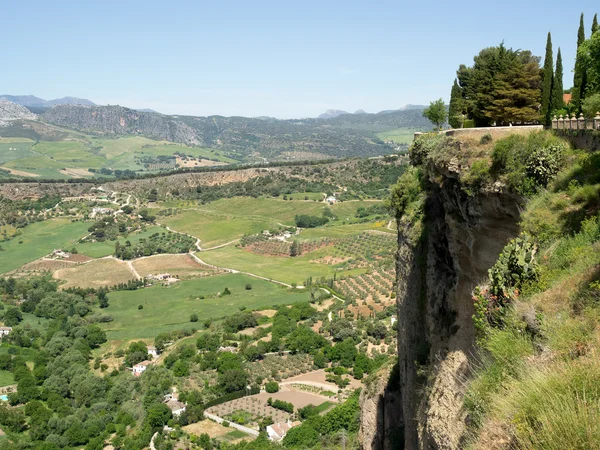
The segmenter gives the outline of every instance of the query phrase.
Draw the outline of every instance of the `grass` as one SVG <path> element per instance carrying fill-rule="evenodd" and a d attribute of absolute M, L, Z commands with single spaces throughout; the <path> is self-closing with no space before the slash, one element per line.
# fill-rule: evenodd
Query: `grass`
<path fill-rule="evenodd" d="M 142 164 L 136 159 L 145 156 L 171 156 L 175 153 L 181 153 L 198 158 L 211 159 L 231 164 L 238 162 L 225 152 L 213 149 L 191 147 L 175 144 L 165 141 L 155 141 L 144 137 L 134 136 L 115 139 L 97 139 L 82 134 L 73 139 L 60 141 L 42 141 L 35 143 L 31 140 L 6 138 L 0 140 L 0 167 L 4 167 L 34 174 L 44 178 L 69 178 L 59 171 L 64 168 L 83 169 L 95 169 L 106 168 L 139 171 L 146 170 Z"/>
<path fill-rule="evenodd" d="M 87 232 L 88 224 L 81 222 L 71 222 L 67 219 L 53 219 L 31 224 L 22 229 L 20 235 L 8 241 L 1 244 L 4 250 L 0 253 L 0 273 L 4 273 L 18 268 L 29 262 L 33 261 L 52 252 L 55 249 L 65 248 L 70 249 L 77 243 L 78 239 L 84 236 Z"/>
<path fill-rule="evenodd" d="M 13 376 L 12 372 L 4 370 L 0 370 L 0 387 L 3 387 L 15 384 L 14 376 Z"/>
<path fill-rule="evenodd" d="M 248 435 L 240 430 L 235 429 L 219 438 L 228 442 L 234 441 L 243 438 L 248 437 Z"/>
<path fill-rule="evenodd" d="M 322 201 L 326 195 L 324 193 L 316 192 L 307 192 L 305 193 L 299 193 L 285 194 L 288 199 L 296 200 L 313 201 L 317 200 L 318 201 Z M 283 200 L 283 194 L 276 198 Z"/>
<path fill-rule="evenodd" d="M 119 239 L 114 241 L 108 240 L 100 242 L 91 242 L 77 243 L 76 248 L 78 253 L 86 255 L 94 258 L 98 258 L 108 256 L 114 254 L 115 246 L 117 241 L 124 245 L 126 241 L 130 241 L 133 246 L 142 238 L 147 239 L 153 234 L 157 232 L 160 233 L 169 233 L 169 231 L 159 226 L 148 226 L 145 230 L 134 233 L 126 237 L 119 237 Z"/>
<path fill-rule="evenodd" d="M 98 288 L 106 286 L 110 287 L 116 284 L 124 283 L 136 278 L 128 268 L 127 263 L 114 259 L 110 258 L 90 261 L 89 263 L 78 265 L 64 269 L 60 269 L 54 273 L 55 277 L 66 282 L 63 286 L 65 288 L 74 286 L 83 288 L 87 287 Z"/>
<path fill-rule="evenodd" d="M 285 257 L 265 257 L 234 246 L 226 246 L 218 249 L 197 253 L 198 257 L 208 263 L 218 266 L 256 274 L 261 276 L 290 284 L 296 282 L 299 286 L 309 277 L 333 277 L 335 269 L 331 266 L 309 262 L 332 252 L 330 248 L 325 248 L 295 258 Z M 355 269 L 337 272 L 337 276 L 347 276 L 365 273 L 366 269 Z"/>
<path fill-rule="evenodd" d="M 376 132 L 376 136 L 384 142 L 391 141 L 398 144 L 409 144 L 413 142 L 415 130 L 407 128 L 399 128 L 390 130 L 377 133 Z"/>
<path fill-rule="evenodd" d="M 109 294 L 109 307 L 101 312 L 111 315 L 114 320 L 104 326 L 110 340 L 122 340 L 155 337 L 158 333 L 186 328 L 199 328 L 199 323 L 190 323 L 190 316 L 193 312 L 198 315 L 200 322 L 209 318 L 218 318 L 236 313 L 240 307 L 245 307 L 249 310 L 269 308 L 275 305 L 289 304 L 308 300 L 308 293 L 303 290 L 292 290 L 261 280 L 241 274 L 229 274 L 188 281 L 182 281 L 170 286 L 156 286 L 135 291 L 120 291 Z M 223 291 L 227 286 L 232 293 L 230 296 L 216 297 L 216 294 Z M 245 287 L 248 283 L 253 287 L 246 291 Z M 138 305 L 143 305 L 143 309 L 138 309 Z M 205 295 L 205 299 L 198 298 Z"/>
<path fill-rule="evenodd" d="M 174 216 L 159 219 L 164 224 L 177 231 L 186 233 L 201 239 L 201 246 L 207 248 L 226 243 L 239 238 L 246 234 L 255 234 L 276 226 L 276 224 L 266 219 L 257 218 L 235 217 L 227 215 L 210 212 L 188 210 Z"/>

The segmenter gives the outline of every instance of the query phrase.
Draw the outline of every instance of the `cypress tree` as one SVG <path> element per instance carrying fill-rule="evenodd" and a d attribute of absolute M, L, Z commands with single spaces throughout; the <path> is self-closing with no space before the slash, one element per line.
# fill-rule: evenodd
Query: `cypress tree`
<path fill-rule="evenodd" d="M 552 98 L 551 105 L 551 110 L 554 111 L 563 108 L 564 104 L 563 97 L 563 68 L 561 52 L 560 47 L 558 50 L 554 78 Z"/>
<path fill-rule="evenodd" d="M 462 90 L 458 83 L 457 79 L 455 78 L 451 93 L 449 107 L 449 124 L 454 128 L 460 128 L 462 125 L 462 117 L 463 112 L 462 103 Z"/>
<path fill-rule="evenodd" d="M 597 30 L 598 32 L 598 23 L 597 14 L 595 14 L 594 17 L 592 27 L 592 34 L 594 34 Z"/>
<path fill-rule="evenodd" d="M 542 123 L 545 125 L 551 125 L 551 120 L 553 83 L 554 73 L 553 54 L 551 36 L 550 31 L 547 38 L 546 51 L 544 62 L 542 78 L 542 88 L 541 107 L 540 111 Z"/>
<path fill-rule="evenodd" d="M 572 95 L 572 102 L 576 112 L 580 112 L 580 106 L 584 91 L 585 85 L 585 71 L 582 65 L 581 59 L 577 53 L 574 72 L 574 79 Z M 582 13 L 580 17 L 580 23 L 578 31 L 577 44 L 577 51 L 580 47 L 585 40 L 584 19 L 584 14 Z"/>

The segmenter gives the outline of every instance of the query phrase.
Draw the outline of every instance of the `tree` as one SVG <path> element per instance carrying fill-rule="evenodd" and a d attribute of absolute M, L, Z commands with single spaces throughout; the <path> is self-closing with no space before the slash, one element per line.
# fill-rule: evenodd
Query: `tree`
<path fill-rule="evenodd" d="M 102 308 L 107 308 L 109 305 L 108 299 L 107 292 L 106 288 L 100 288 L 98 291 L 97 295 L 99 302 L 99 307 Z"/>
<path fill-rule="evenodd" d="M 436 130 L 441 130 L 448 117 L 448 114 L 443 99 L 440 99 L 430 102 L 430 106 L 423 111 L 423 117 L 427 118 L 430 122 L 436 126 Z"/>
<path fill-rule="evenodd" d="M 585 89 L 586 80 L 585 69 L 581 60 L 579 49 L 585 41 L 584 14 L 582 13 L 580 17 L 580 23 L 578 31 L 577 44 L 577 53 L 574 71 L 574 78 L 571 104 L 572 103 L 577 113 L 581 110 L 581 103 Z"/>
<path fill-rule="evenodd" d="M 248 376 L 246 372 L 241 369 L 234 369 L 230 370 L 227 370 L 218 377 L 219 384 L 225 391 L 229 393 L 239 391 L 247 387 L 248 381 Z"/>
<path fill-rule="evenodd" d="M 583 113 L 585 117 L 590 118 L 594 118 L 599 111 L 600 113 L 600 93 L 594 94 L 588 97 L 583 101 L 582 106 Z"/>
<path fill-rule="evenodd" d="M 551 109 L 554 111 L 564 108 L 563 91 L 564 91 L 563 84 L 563 68 L 561 50 L 562 49 L 558 48 L 556 66 L 554 76 L 553 89 L 552 96 Z"/>
<path fill-rule="evenodd" d="M 21 311 L 17 308 L 13 306 L 9 306 L 6 311 L 3 319 L 6 326 L 12 327 L 18 325 L 23 319 Z"/>
<path fill-rule="evenodd" d="M 299 255 L 299 246 L 297 241 L 295 240 L 294 240 L 291 245 L 290 250 L 290 255 L 291 257 L 295 257 Z"/>
<path fill-rule="evenodd" d="M 267 393 L 275 393 L 279 391 L 279 384 L 275 381 L 271 381 L 265 384 L 265 389 Z"/>
<path fill-rule="evenodd" d="M 126 352 L 125 360 L 125 364 L 130 367 L 147 359 L 148 357 L 148 351 L 145 343 L 141 341 L 137 341 L 130 344 Z"/>
<path fill-rule="evenodd" d="M 172 417 L 172 413 L 170 409 L 166 404 L 162 403 L 153 403 L 148 409 L 146 417 L 146 421 L 152 428 L 163 427 Z"/>
<path fill-rule="evenodd" d="M 198 315 L 194 313 L 190 315 L 190 322 L 198 322 L 199 318 L 198 320 Z"/>
<path fill-rule="evenodd" d="M 599 27 L 598 25 L 598 21 L 597 14 L 595 14 L 593 19 L 592 28 L 592 34 L 596 33 L 597 32 Z"/>
<path fill-rule="evenodd" d="M 528 51 L 511 52 L 511 54 L 503 72 L 496 77 L 494 88 L 491 93 L 491 102 L 486 106 L 483 114 L 498 125 L 507 125 L 511 123 L 530 123 L 539 120 L 539 113 L 537 109 L 540 99 L 540 81 L 539 60 Z"/>
<path fill-rule="evenodd" d="M 581 93 L 579 107 L 582 108 L 585 98 L 600 92 L 600 33 L 595 33 L 579 47 L 577 56 L 579 67 L 583 74 L 583 80 L 581 88 Z"/>
<path fill-rule="evenodd" d="M 455 78 L 451 93 L 449 106 L 448 121 L 450 125 L 454 128 L 461 128 L 463 124 L 463 107 L 462 90 L 459 84 L 457 79 Z"/>
<path fill-rule="evenodd" d="M 551 125 L 552 97 L 554 76 L 553 51 L 552 46 L 551 33 L 549 32 L 547 37 L 546 50 L 543 69 L 542 80 L 541 106 L 540 110 L 541 122 L 546 126 Z"/>
<path fill-rule="evenodd" d="M 519 121 L 530 122 L 537 120 L 540 116 L 537 108 L 539 104 L 540 90 L 539 58 L 535 57 L 528 51 L 508 49 L 502 43 L 498 46 L 486 48 L 480 51 L 474 58 L 474 62 L 472 67 L 461 65 L 456 73 L 462 90 L 466 113 L 474 122 L 477 127 L 490 126 L 495 122 L 499 124 Z"/>

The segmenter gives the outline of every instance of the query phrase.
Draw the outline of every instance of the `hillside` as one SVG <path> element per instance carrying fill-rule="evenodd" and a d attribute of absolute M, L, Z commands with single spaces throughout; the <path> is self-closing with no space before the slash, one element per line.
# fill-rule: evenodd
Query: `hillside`
<path fill-rule="evenodd" d="M 5 94 L 0 96 L 0 100 L 5 100 L 30 108 L 50 108 L 57 105 L 67 104 L 70 105 L 82 105 L 93 106 L 96 104 L 91 101 L 86 99 L 69 96 L 57 99 L 47 100 L 31 95 L 9 95 Z"/>

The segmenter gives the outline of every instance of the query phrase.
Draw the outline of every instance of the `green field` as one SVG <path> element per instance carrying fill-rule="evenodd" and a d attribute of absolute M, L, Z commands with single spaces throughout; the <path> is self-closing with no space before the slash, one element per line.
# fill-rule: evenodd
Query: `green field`
<path fill-rule="evenodd" d="M 102 242 L 91 242 L 77 243 L 75 246 L 79 254 L 80 253 L 95 258 L 100 258 L 114 254 L 116 241 L 107 240 Z M 123 245 L 128 239 L 134 246 L 140 239 L 144 238 L 146 239 L 156 232 L 160 233 L 164 232 L 169 234 L 169 231 L 159 226 L 151 226 L 142 231 L 131 234 L 127 237 L 121 237 L 117 240 Z"/>
<path fill-rule="evenodd" d="M 0 370 L 0 387 L 3 387 L 15 384 L 14 376 L 13 376 L 12 372 L 4 370 Z"/>
<path fill-rule="evenodd" d="M 325 197 L 325 193 L 313 192 L 308 192 L 304 193 L 300 193 L 284 194 L 289 199 L 296 200 L 313 201 L 317 200 L 318 201 L 322 201 Z M 281 195 L 276 198 L 282 200 L 284 195 Z"/>
<path fill-rule="evenodd" d="M 18 268 L 29 262 L 33 261 L 41 257 L 50 253 L 55 249 L 68 248 L 72 248 L 80 238 L 87 234 L 88 224 L 81 222 L 72 222 L 67 219 L 54 219 L 31 224 L 22 229 L 20 235 L 8 241 L 1 244 L 3 251 L 0 252 L 0 273 L 4 273 Z"/>
<path fill-rule="evenodd" d="M 272 227 L 276 227 L 275 223 L 266 219 L 256 218 L 235 217 L 211 212 L 207 212 L 195 210 L 188 210 L 174 216 L 161 218 L 160 221 L 174 230 L 181 232 L 187 233 L 200 239 L 202 247 L 208 248 L 226 243 L 239 238 L 245 234 L 255 234 Z"/>
<path fill-rule="evenodd" d="M 309 277 L 332 277 L 336 271 L 334 266 L 310 262 L 310 261 L 327 255 L 331 253 L 331 248 L 324 248 L 295 258 L 285 257 L 263 256 L 232 245 L 209 251 L 196 253 L 199 258 L 206 262 L 217 266 L 251 273 L 271 279 L 284 282 L 289 284 L 296 283 L 300 285 Z M 365 272 L 365 269 L 354 269 L 345 271 L 337 271 L 337 276 L 344 276 L 357 275 Z"/>
<path fill-rule="evenodd" d="M 104 326 L 109 340 L 125 340 L 141 338 L 151 338 L 162 332 L 193 327 L 198 328 L 201 324 L 189 322 L 190 314 L 196 313 L 201 321 L 208 318 L 218 318 L 233 314 L 243 306 L 249 310 L 269 308 L 275 305 L 290 304 L 295 302 L 308 300 L 308 293 L 303 290 L 292 290 L 261 280 L 241 274 L 230 274 L 204 278 L 199 280 L 183 281 L 170 286 L 156 286 L 133 291 L 120 291 L 109 294 L 109 307 L 101 311 L 111 315 L 114 320 Z M 214 296 L 226 288 L 227 286 L 233 294 L 218 298 Z M 244 289 L 247 283 L 251 284 L 252 290 Z M 143 305 L 143 309 L 139 310 L 137 305 Z M 197 299 L 203 295 L 206 299 Z"/>
<path fill-rule="evenodd" d="M 33 174 L 44 178 L 68 178 L 69 176 L 60 172 L 61 169 L 99 169 L 103 168 L 139 171 L 148 171 L 137 158 L 159 156 L 170 156 L 179 153 L 194 157 L 215 160 L 226 163 L 234 163 L 238 161 L 228 156 L 227 152 L 214 149 L 189 147 L 164 141 L 157 141 L 142 137 L 136 136 L 113 139 L 99 139 L 77 134 L 71 136 L 69 140 L 57 141 L 45 141 L 35 142 L 29 139 L 17 138 L 0 138 L 0 167 L 4 167 Z"/>
<path fill-rule="evenodd" d="M 409 144 L 413 142 L 415 130 L 406 128 L 398 128 L 392 130 L 376 133 L 376 136 L 384 142 L 391 141 L 398 144 Z"/>

